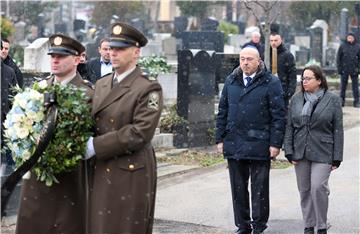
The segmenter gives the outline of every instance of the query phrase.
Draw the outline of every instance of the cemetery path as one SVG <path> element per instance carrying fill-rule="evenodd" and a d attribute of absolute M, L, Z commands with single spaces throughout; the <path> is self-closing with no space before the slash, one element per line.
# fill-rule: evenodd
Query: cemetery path
<path fill-rule="evenodd" d="M 178 176 L 169 181 L 159 181 L 158 188 L 155 215 L 154 233 L 232 233 L 235 229 L 233 222 L 233 215 L 229 180 L 226 165 L 203 173 Z M 345 130 L 345 139 L 344 160 L 339 169 L 332 172 L 330 180 L 330 195 L 328 221 L 331 226 L 328 233 L 359 233 L 360 229 L 359 220 L 359 186 L 360 182 L 359 171 L 359 144 L 360 126 Z M 277 169 L 271 170 L 270 185 L 270 215 L 269 226 L 265 233 L 303 233 L 302 219 L 294 169 L 290 167 L 286 169 Z"/>

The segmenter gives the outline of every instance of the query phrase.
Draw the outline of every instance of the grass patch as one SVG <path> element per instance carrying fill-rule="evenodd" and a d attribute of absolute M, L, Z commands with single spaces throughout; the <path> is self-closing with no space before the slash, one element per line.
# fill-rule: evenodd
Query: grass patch
<path fill-rule="evenodd" d="M 291 166 L 292 165 L 288 160 L 278 159 L 274 160 L 276 161 L 272 160 L 271 161 L 271 169 L 285 169 Z"/>
<path fill-rule="evenodd" d="M 191 150 L 187 150 L 187 151 L 179 153 L 175 155 L 169 155 L 157 157 L 157 162 L 162 163 L 168 163 L 176 165 L 197 165 L 201 167 L 210 167 L 222 163 L 226 162 L 222 154 L 220 154 L 215 151 L 211 151 Z M 275 161 L 271 160 L 271 169 L 285 169 L 293 165 L 286 160 L 282 159 L 276 159 Z M 159 150 L 159 152 L 163 152 L 166 150 Z"/>
<path fill-rule="evenodd" d="M 168 163 L 180 165 L 198 165 L 202 167 L 209 167 L 226 161 L 224 159 L 222 155 L 222 154 L 217 153 L 213 152 L 207 152 L 195 151 L 189 150 L 189 151 L 173 156 L 165 156 L 157 158 L 157 161 L 163 163 Z"/>

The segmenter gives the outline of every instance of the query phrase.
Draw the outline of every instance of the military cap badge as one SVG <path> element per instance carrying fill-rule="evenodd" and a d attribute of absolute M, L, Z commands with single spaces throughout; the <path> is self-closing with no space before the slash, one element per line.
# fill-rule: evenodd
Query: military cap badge
<path fill-rule="evenodd" d="M 121 34 L 122 28 L 120 25 L 115 25 L 117 26 L 114 26 L 113 30 L 113 34 L 117 35 Z"/>
<path fill-rule="evenodd" d="M 54 45 L 58 46 L 61 45 L 62 41 L 62 38 L 59 36 L 58 36 L 54 38 Z"/>

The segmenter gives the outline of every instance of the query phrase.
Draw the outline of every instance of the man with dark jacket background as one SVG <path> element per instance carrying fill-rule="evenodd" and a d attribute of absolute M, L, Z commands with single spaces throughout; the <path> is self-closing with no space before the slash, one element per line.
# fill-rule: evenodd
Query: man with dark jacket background
<path fill-rule="evenodd" d="M 246 47 L 240 51 L 240 66 L 233 71 L 226 79 L 220 100 L 216 124 L 216 140 L 218 151 L 223 153 L 228 162 L 235 220 L 235 224 L 238 228 L 236 233 L 247 234 L 253 233 L 257 234 L 261 233 L 266 229 L 269 216 L 269 182 L 270 160 L 279 154 L 285 130 L 285 110 L 281 84 L 278 78 L 272 75 L 265 68 L 255 47 Z M 251 202 L 252 214 L 250 217 L 250 211 L 248 185 L 249 177 L 251 178 Z"/>
<path fill-rule="evenodd" d="M 1 172 L 6 174 L 12 170 L 11 166 L 14 165 L 14 162 L 9 151 L 4 149 L 4 143 L 3 139 L 4 129 L 3 122 L 5 121 L 7 113 L 11 110 L 11 104 L 10 97 L 16 95 L 12 89 L 17 83 L 16 76 L 14 71 L 11 67 L 6 65 L 1 58 L 1 167 L 6 171 Z M 1 51 L 3 48 L 3 42 L 1 42 Z"/>
<path fill-rule="evenodd" d="M 289 102 L 290 98 L 292 97 L 295 92 L 296 88 L 297 81 L 296 72 L 295 61 L 294 57 L 285 47 L 282 40 L 281 36 L 277 33 L 272 33 L 270 36 L 270 44 L 272 48 L 277 50 L 277 75 L 281 82 L 284 95 L 285 106 L 287 109 Z M 270 50 L 270 64 L 273 64 L 272 57 L 272 50 Z M 270 71 L 272 68 L 270 66 Z"/>
<path fill-rule="evenodd" d="M 358 87 L 359 85 L 358 80 L 358 76 L 360 72 L 360 44 L 357 43 L 355 35 L 353 33 L 349 33 L 346 38 L 346 40 L 340 47 L 337 54 L 337 66 L 338 72 L 341 77 L 341 90 L 340 95 L 342 99 L 342 106 L 346 105 L 345 104 L 345 94 L 347 86 L 348 80 L 349 75 L 352 81 L 352 90 L 354 99 L 353 106 L 359 109 L 359 91 Z"/>
<path fill-rule="evenodd" d="M 10 43 L 8 39 L 2 38 L 2 42 L 1 57 L 5 65 L 9 66 L 10 67 L 14 70 L 16 77 L 17 82 L 20 87 L 23 87 L 24 83 L 23 82 L 23 75 L 22 73 L 12 58 L 10 57 L 9 53 L 10 47 Z"/>
<path fill-rule="evenodd" d="M 253 31 L 251 35 L 251 41 L 244 44 L 242 47 L 243 48 L 250 46 L 256 47 L 260 55 L 262 61 L 263 60 L 264 62 L 264 50 L 265 50 L 264 46 L 261 42 L 261 36 L 260 32 L 256 31 Z"/>
<path fill-rule="evenodd" d="M 110 39 L 108 38 L 104 38 L 100 40 L 100 41 L 98 50 L 100 54 L 100 57 L 93 58 L 89 60 L 86 64 L 88 77 L 90 82 L 91 81 L 94 85 L 95 84 L 97 80 L 108 74 L 112 73 L 112 65 L 110 59 L 110 45 L 109 47 Z"/>

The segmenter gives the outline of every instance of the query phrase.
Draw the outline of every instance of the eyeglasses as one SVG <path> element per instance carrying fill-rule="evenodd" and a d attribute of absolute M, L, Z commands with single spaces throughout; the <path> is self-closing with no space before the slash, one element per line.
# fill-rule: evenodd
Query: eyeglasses
<path fill-rule="evenodd" d="M 317 79 L 314 77 L 301 77 L 301 81 L 309 81 L 313 79 Z"/>

